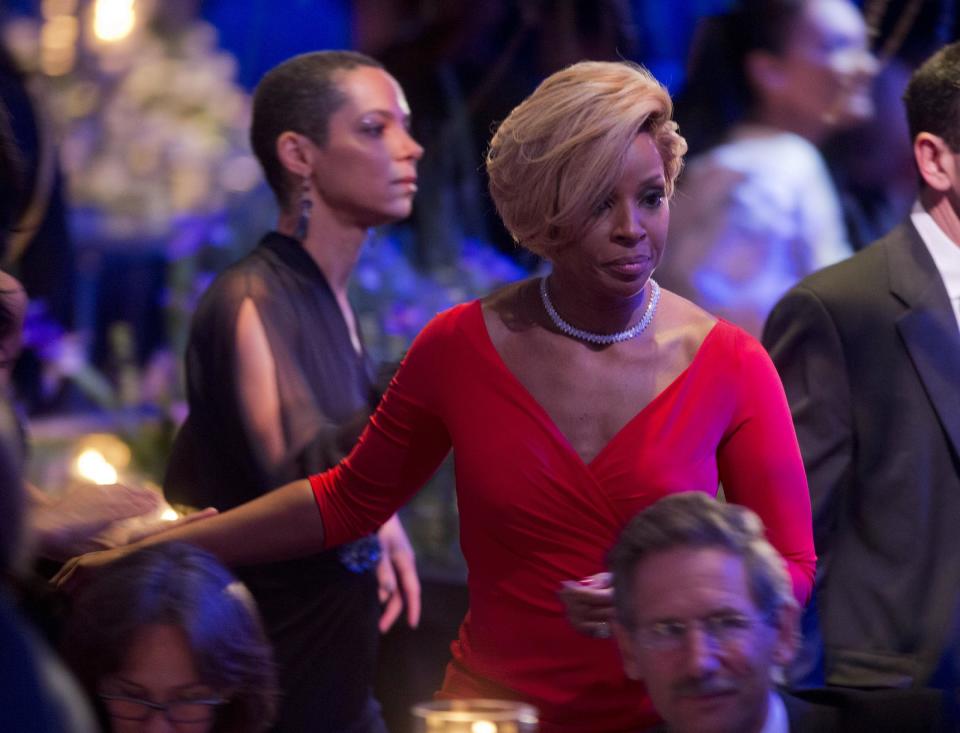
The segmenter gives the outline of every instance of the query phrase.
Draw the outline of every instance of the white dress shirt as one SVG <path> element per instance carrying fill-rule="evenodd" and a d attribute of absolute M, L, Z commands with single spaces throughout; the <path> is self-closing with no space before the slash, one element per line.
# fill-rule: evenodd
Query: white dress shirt
<path fill-rule="evenodd" d="M 954 242 L 939 226 L 917 200 L 911 212 L 911 219 L 927 248 L 942 279 L 957 321 L 960 330 L 960 243 Z"/>
<path fill-rule="evenodd" d="M 781 696 L 772 690 L 769 694 L 768 710 L 766 719 L 763 727 L 759 733 L 789 733 L 789 723 L 785 706 Z"/>

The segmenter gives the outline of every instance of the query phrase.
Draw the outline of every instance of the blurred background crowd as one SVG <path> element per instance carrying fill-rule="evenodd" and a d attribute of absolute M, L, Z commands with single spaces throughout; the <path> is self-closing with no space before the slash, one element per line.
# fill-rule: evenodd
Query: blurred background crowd
<path fill-rule="evenodd" d="M 377 57 L 404 87 L 413 112 L 412 134 L 425 147 L 412 217 L 374 231 L 357 267 L 351 296 L 368 349 L 379 362 L 396 362 L 428 319 L 446 307 L 479 296 L 542 267 L 530 251 L 517 247 L 499 221 L 487 191 L 481 161 L 492 130 L 547 75 L 581 59 L 639 61 L 669 88 L 690 150 L 674 208 L 669 268 L 657 277 L 667 286 L 757 334 L 769 309 L 784 291 L 803 276 L 868 244 L 905 216 L 916 196 L 916 182 L 900 97 L 911 71 L 936 48 L 958 37 L 960 14 L 954 0 L 860 0 L 850 15 L 832 14 L 812 23 L 797 69 L 740 68 L 736 62 L 755 48 L 777 51 L 786 31 L 775 12 L 734 29 L 712 17 L 732 10 L 730 0 L 486 0 L 479 2 L 395 0 L 4 0 L 0 14 L 0 94 L 26 166 L 26 193 L 2 265 L 22 281 L 29 297 L 11 390 L 31 437 L 27 476 L 54 501 L 76 480 L 160 484 L 176 429 L 186 416 L 182 366 L 191 314 L 212 278 L 254 245 L 251 233 L 270 229 L 277 211 L 247 142 L 251 91 L 265 71 L 297 53 L 327 48 L 352 48 Z M 404 515 L 424 576 L 455 589 L 441 639 L 452 638 L 464 601 L 456 589 L 463 578 L 451 471 L 445 467 Z M 741 256 L 751 241 L 776 242 L 778 256 L 758 263 Z"/>

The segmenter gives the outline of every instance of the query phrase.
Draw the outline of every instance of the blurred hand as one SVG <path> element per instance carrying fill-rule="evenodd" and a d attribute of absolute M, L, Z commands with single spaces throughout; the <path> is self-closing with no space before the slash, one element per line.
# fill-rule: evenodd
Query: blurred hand
<path fill-rule="evenodd" d="M 414 551 L 400 522 L 398 516 L 394 515 L 381 528 L 378 534 L 382 549 L 382 556 L 377 569 L 377 574 L 379 585 L 379 599 L 384 608 L 379 624 L 380 632 L 384 633 L 391 627 L 402 611 L 405 600 L 407 609 L 407 622 L 411 628 L 416 628 L 419 622 L 421 606 L 421 590 L 416 568 Z"/>
<path fill-rule="evenodd" d="M 67 561 L 56 575 L 50 580 L 53 584 L 69 594 L 74 594 L 101 569 L 132 551 L 132 547 L 128 546 L 104 551 L 94 552 L 75 557 Z"/>
<path fill-rule="evenodd" d="M 161 511 L 112 523 L 101 532 L 90 538 L 89 543 L 91 547 L 89 551 L 110 549 L 138 542 L 149 537 L 176 527 L 216 515 L 218 511 L 214 508 L 209 508 L 172 520 L 160 519 Z M 168 506 L 164 503 L 162 509 Z"/>
<path fill-rule="evenodd" d="M 162 497 L 155 491 L 149 489 L 122 485 L 99 485 L 88 483 L 80 483 L 71 487 L 61 496 L 44 503 L 35 503 L 31 513 L 32 526 L 38 540 L 38 554 L 51 559 L 62 560 L 93 550 L 101 548 L 92 538 L 117 521 L 155 513 L 163 503 Z"/>
<path fill-rule="evenodd" d="M 596 638 L 608 638 L 611 634 L 611 624 L 614 619 L 612 576 L 609 572 L 602 572 L 578 581 L 564 581 L 558 594 L 565 606 L 568 620 L 581 633 Z"/>
<path fill-rule="evenodd" d="M 147 538 L 182 525 L 208 518 L 218 513 L 215 508 L 208 508 L 173 520 L 160 520 L 157 515 L 143 522 L 137 518 L 120 522 L 91 540 L 91 542 L 99 542 L 106 547 L 108 542 L 116 543 L 106 549 L 91 552 L 69 559 L 51 581 L 67 593 L 73 593 L 92 578 L 103 567 L 140 548 L 136 543 Z"/>

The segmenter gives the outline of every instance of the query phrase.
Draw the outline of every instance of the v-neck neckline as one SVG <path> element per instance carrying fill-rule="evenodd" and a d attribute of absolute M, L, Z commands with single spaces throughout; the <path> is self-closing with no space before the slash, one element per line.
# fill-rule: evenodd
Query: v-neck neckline
<path fill-rule="evenodd" d="M 588 461 L 576 450 L 568 437 L 560 428 L 544 406 L 539 402 L 506 363 L 494 343 L 484 317 L 482 302 L 478 300 L 474 302 L 476 316 L 479 320 L 482 341 L 490 352 L 492 360 L 498 369 L 503 372 L 508 380 L 530 405 L 543 422 L 572 455 L 576 457 L 581 465 L 592 472 L 616 443 L 661 402 L 684 382 L 718 329 L 721 320 L 717 319 L 697 348 L 689 364 L 620 428 L 601 448 L 593 458 Z"/>
<path fill-rule="evenodd" d="M 274 255 L 293 273 L 321 289 L 325 298 L 329 300 L 330 306 L 338 314 L 342 337 L 350 352 L 359 363 L 369 363 L 369 358 L 365 341 L 355 313 L 353 314 L 360 347 L 359 351 L 354 347 L 346 317 L 326 276 L 312 256 L 308 253 L 299 240 L 274 230 L 267 233 L 260 242 L 260 246 Z"/>

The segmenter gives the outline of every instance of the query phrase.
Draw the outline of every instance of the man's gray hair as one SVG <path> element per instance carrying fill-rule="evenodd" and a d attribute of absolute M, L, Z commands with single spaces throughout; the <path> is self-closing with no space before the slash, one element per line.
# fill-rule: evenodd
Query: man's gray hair
<path fill-rule="evenodd" d="M 753 511 L 738 505 L 717 501 L 700 492 L 690 491 L 665 497 L 637 515 L 626 526 L 608 557 L 608 563 L 613 573 L 615 605 L 620 622 L 625 628 L 634 629 L 638 613 L 634 605 L 634 579 L 636 566 L 652 555 L 676 549 L 720 549 L 738 557 L 743 561 L 753 601 L 764 617 L 772 623 L 781 607 L 796 605 L 784 559 L 765 538 L 763 523 Z"/>

